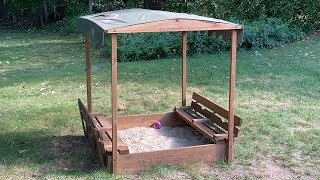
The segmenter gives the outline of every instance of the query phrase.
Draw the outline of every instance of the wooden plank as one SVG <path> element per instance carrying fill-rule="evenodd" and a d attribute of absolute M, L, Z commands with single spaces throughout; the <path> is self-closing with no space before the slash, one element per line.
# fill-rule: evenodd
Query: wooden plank
<path fill-rule="evenodd" d="M 177 118 L 175 113 L 174 112 L 170 112 L 168 113 L 146 114 L 138 115 L 119 116 L 118 119 L 118 130 L 126 129 L 136 127 L 149 127 L 156 121 L 160 121 L 162 126 L 173 126 L 171 127 L 185 125 L 185 122 Z M 111 118 L 107 118 L 107 119 L 110 123 L 112 122 Z"/>
<path fill-rule="evenodd" d="M 149 32 L 171 32 L 192 31 L 196 31 L 217 30 L 224 30 L 243 29 L 243 26 L 239 25 L 235 25 L 223 23 L 216 23 L 204 21 L 198 21 L 187 19 L 170 19 L 168 20 L 164 20 L 160 21 L 141 24 L 128 26 L 107 30 L 107 33 L 128 33 Z"/>
<path fill-rule="evenodd" d="M 119 165 L 118 163 L 120 173 L 136 173 L 141 171 L 146 168 L 154 165 L 165 164 L 176 165 L 191 164 L 200 162 L 207 163 L 211 163 L 216 161 L 223 160 L 226 156 L 226 146 L 224 142 L 220 144 L 211 144 L 178 148 L 166 150 L 146 152 L 140 153 L 132 153 L 125 155 L 119 155 Z"/>
<path fill-rule="evenodd" d="M 211 110 L 225 118 L 228 119 L 229 113 L 227 110 L 216 104 L 207 99 L 200 95 L 194 92 L 192 98 L 197 102 L 198 102 Z M 234 115 L 234 125 L 237 126 L 241 126 L 241 118 L 236 115 Z"/>
<path fill-rule="evenodd" d="M 112 101 L 112 135 L 113 137 L 117 137 L 117 34 L 111 34 L 111 80 Z M 117 164 L 117 138 L 114 138 L 113 142 L 112 140 L 112 156 L 113 162 L 112 171 L 115 175 L 117 172 L 118 167 Z"/>
<path fill-rule="evenodd" d="M 229 162 L 233 161 L 234 157 L 234 145 L 233 132 L 234 126 L 233 124 L 235 120 L 234 111 L 234 98 L 235 82 L 236 64 L 236 60 L 237 40 L 237 31 L 233 30 L 232 32 L 231 43 L 230 63 L 230 74 L 229 93 L 229 104 L 228 123 L 228 162 Z"/>
<path fill-rule="evenodd" d="M 193 101 L 192 101 L 191 105 L 195 110 L 196 111 L 200 113 L 206 117 L 212 119 L 213 122 L 227 131 L 228 131 L 228 122 L 223 122 L 222 119 L 213 113 L 206 109 L 204 109 L 197 103 Z M 239 133 L 239 129 L 236 125 L 234 128 L 234 136 L 237 137 Z"/>
<path fill-rule="evenodd" d="M 89 35 L 86 35 L 85 38 L 86 55 L 86 75 L 87 91 L 87 100 L 88 112 L 92 112 L 92 106 L 91 89 L 91 72 L 90 55 L 90 40 Z"/>
<path fill-rule="evenodd" d="M 176 109 L 176 111 L 175 111 L 177 114 L 179 116 L 184 120 L 191 126 L 195 129 L 205 137 L 213 141 L 217 141 L 222 139 L 227 138 L 227 134 L 219 134 L 215 132 L 211 129 L 203 124 L 203 120 L 208 121 L 208 119 L 203 119 L 199 120 L 195 119 L 190 115 L 187 113 L 182 109 Z"/>
<path fill-rule="evenodd" d="M 82 126 L 85 137 L 87 137 L 86 125 L 85 121 L 87 114 L 88 114 L 86 109 L 84 105 L 80 99 L 78 99 L 78 103 L 80 115 L 82 124 Z"/>
<path fill-rule="evenodd" d="M 101 126 L 102 127 L 106 129 L 110 129 L 110 130 L 112 129 L 112 125 L 110 124 L 102 113 L 94 115 L 94 118 L 98 121 Z"/>
<path fill-rule="evenodd" d="M 205 125 L 204 125 L 202 121 L 195 121 L 191 126 L 195 128 L 197 130 L 207 138 L 215 142 L 221 140 L 227 139 L 228 137 L 226 133 L 218 134 L 220 133 L 215 132 L 210 128 Z"/>
<path fill-rule="evenodd" d="M 201 116 L 196 112 L 192 109 L 185 109 L 184 111 L 190 115 L 194 118 L 196 119 L 200 119 L 204 117 Z"/>
<path fill-rule="evenodd" d="M 119 154 L 128 154 L 129 152 L 129 150 L 127 144 L 124 143 L 120 137 L 117 137 L 117 141 L 118 147 L 117 147 Z M 112 131 L 108 130 L 105 131 L 105 132 L 110 140 L 111 140 L 112 143 L 113 140 L 112 135 Z"/>
<path fill-rule="evenodd" d="M 203 124 L 215 132 L 219 134 L 222 134 L 227 132 L 216 124 L 214 123 L 210 120 L 205 120 L 207 121 L 202 122 Z"/>
<path fill-rule="evenodd" d="M 187 50 L 187 32 L 183 31 L 182 34 L 182 106 L 186 106 L 186 66 Z"/>
<path fill-rule="evenodd" d="M 179 117 L 180 117 L 189 124 L 191 124 L 189 125 L 193 124 L 194 120 L 193 121 L 194 117 L 193 117 L 189 114 L 187 113 L 182 109 L 177 108 L 175 111 Z"/>

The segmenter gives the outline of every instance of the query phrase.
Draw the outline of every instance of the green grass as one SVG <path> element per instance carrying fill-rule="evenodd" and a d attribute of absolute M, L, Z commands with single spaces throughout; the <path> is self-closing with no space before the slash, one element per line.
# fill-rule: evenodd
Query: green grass
<path fill-rule="evenodd" d="M 77 104 L 77 98 L 86 99 L 84 45 L 80 37 L 63 37 L 43 32 L 11 31 L 1 31 L 0 36 L 0 179 L 33 178 L 75 179 L 73 178 L 96 179 L 117 178 L 122 179 L 127 176 L 112 176 L 99 167 L 97 161 L 83 139 L 80 119 Z M 246 167 L 253 161 L 262 161 L 266 158 L 279 160 L 279 164 L 288 169 L 299 169 L 294 172 L 303 174 L 308 173 L 319 177 L 320 161 L 320 85 L 320 37 L 315 37 L 278 48 L 259 50 L 260 55 L 250 51 L 239 50 L 237 62 L 236 101 L 236 112 L 244 120 L 240 137 L 236 140 L 235 164 Z M 119 104 L 125 108 L 120 114 L 132 114 L 165 112 L 180 104 L 180 84 L 181 59 L 177 57 L 162 60 L 118 63 L 118 74 Z M 188 57 L 188 75 L 187 80 L 188 102 L 192 91 L 198 92 L 227 108 L 229 56 L 228 52 L 218 52 L 211 55 Z M 93 111 L 101 111 L 107 115 L 111 114 L 110 87 L 110 64 L 108 58 L 104 58 L 94 50 L 92 64 L 102 70 L 93 73 Z M 145 170 L 138 178 L 166 177 L 166 174 L 181 172 L 195 179 L 214 178 L 211 174 L 198 170 L 195 172 L 191 169 L 201 169 L 201 165 L 180 167 L 161 166 Z M 232 168 L 221 162 L 213 167 L 228 171 Z"/>

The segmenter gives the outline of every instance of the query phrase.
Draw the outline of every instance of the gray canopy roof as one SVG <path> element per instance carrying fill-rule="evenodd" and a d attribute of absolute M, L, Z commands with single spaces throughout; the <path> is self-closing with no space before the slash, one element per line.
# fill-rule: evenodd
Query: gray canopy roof
<path fill-rule="evenodd" d="M 223 20 L 212 18 L 205 17 L 191 14 L 170 12 L 164 11 L 155 10 L 139 9 L 126 9 L 120 10 L 112 11 L 89 15 L 81 16 L 78 20 L 77 24 L 77 28 L 79 32 L 85 35 L 89 35 L 96 45 L 100 45 L 103 44 L 104 38 L 104 32 L 108 33 L 117 32 L 117 29 L 128 27 L 139 26 L 139 31 L 133 31 L 136 32 L 159 32 L 159 28 L 155 28 L 153 29 L 149 27 L 148 31 L 144 31 L 140 25 L 168 20 L 176 20 L 181 19 L 192 20 L 193 24 L 199 22 L 204 22 L 217 23 L 221 25 L 229 25 L 227 29 L 242 29 L 244 28 L 240 25 L 228 22 Z M 216 30 L 210 27 L 206 28 L 192 27 L 188 25 L 188 29 L 179 29 L 179 27 L 173 29 L 163 30 L 160 32 L 185 31 L 210 30 Z"/>

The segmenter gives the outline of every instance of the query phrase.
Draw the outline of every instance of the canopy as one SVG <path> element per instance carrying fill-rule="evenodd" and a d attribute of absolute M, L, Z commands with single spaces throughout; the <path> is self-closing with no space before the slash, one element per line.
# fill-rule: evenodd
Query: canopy
<path fill-rule="evenodd" d="M 78 17 L 77 28 L 79 32 L 85 35 L 89 35 L 94 43 L 97 45 L 102 45 L 104 40 L 104 33 L 127 33 L 150 32 L 166 32 L 189 31 L 210 31 L 219 30 L 217 31 L 226 30 L 242 30 L 243 26 L 222 20 L 218 19 L 205 17 L 191 14 L 170 12 L 165 11 L 141 9 L 126 9 L 122 10 L 111 11 Z M 242 31 L 238 31 L 238 37 L 242 37 Z"/>

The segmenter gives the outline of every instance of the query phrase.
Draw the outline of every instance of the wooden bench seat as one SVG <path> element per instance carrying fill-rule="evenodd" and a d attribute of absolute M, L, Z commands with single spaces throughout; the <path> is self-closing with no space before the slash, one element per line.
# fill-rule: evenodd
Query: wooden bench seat
<path fill-rule="evenodd" d="M 193 93 L 191 106 L 183 106 L 175 109 L 176 115 L 185 121 L 205 137 L 215 142 L 229 138 L 228 137 L 228 124 L 227 120 L 228 116 L 228 111 L 200 95 L 196 93 Z M 234 122 L 234 137 L 237 137 L 239 133 L 239 128 L 241 124 L 242 119 L 235 115 Z"/>
<path fill-rule="evenodd" d="M 111 124 L 107 121 L 106 117 L 101 113 L 97 112 L 89 113 L 88 112 L 86 108 L 83 104 L 79 98 L 78 102 L 83 126 L 85 135 L 88 137 L 89 143 L 92 149 L 97 153 L 99 158 L 102 158 L 99 156 L 104 156 L 105 154 L 113 152 L 112 151 L 112 128 Z M 129 150 L 127 145 L 122 141 L 120 137 L 118 137 L 117 140 L 118 147 L 117 147 L 119 155 L 120 154 L 129 154 Z"/>

